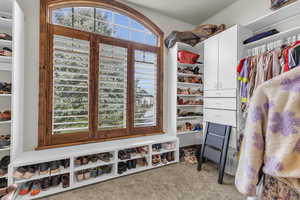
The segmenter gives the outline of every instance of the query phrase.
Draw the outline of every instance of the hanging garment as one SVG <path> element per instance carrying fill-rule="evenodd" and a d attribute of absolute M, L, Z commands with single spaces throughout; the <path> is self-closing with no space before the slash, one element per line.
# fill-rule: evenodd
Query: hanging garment
<path fill-rule="evenodd" d="M 281 74 L 282 72 L 282 66 L 280 62 L 280 60 L 282 56 L 282 50 L 280 49 L 274 49 L 276 50 L 272 51 L 273 58 L 272 69 L 273 73 L 273 77 L 275 77 Z"/>
<path fill-rule="evenodd" d="M 264 178 L 264 182 L 262 186 L 262 190 L 260 195 L 260 200 L 299 200 L 300 198 L 300 194 L 293 189 L 287 184 L 283 182 L 282 182 L 276 178 L 268 175 L 267 174 Z"/>
<path fill-rule="evenodd" d="M 297 191 L 300 191 L 300 108 L 299 104 L 300 100 L 300 67 L 299 67 L 272 79 L 259 86 L 255 92 L 251 100 L 249 110 L 239 162 L 235 183 L 238 190 L 245 195 L 252 196 L 256 196 L 256 186 L 259 181 L 259 176 L 261 169 L 264 174 L 276 177 L 280 180 L 289 185 Z"/>
<path fill-rule="evenodd" d="M 289 62 L 290 68 L 294 68 L 300 65 L 300 44 L 298 44 L 298 45 L 291 49 L 290 52 L 289 56 L 290 56 Z"/>
<path fill-rule="evenodd" d="M 249 78 L 248 80 L 249 72 L 249 59 L 246 59 L 244 62 L 243 67 L 240 73 L 238 80 L 240 81 L 240 85 L 241 99 L 242 103 L 246 103 L 248 100 L 248 86 Z"/>
<path fill-rule="evenodd" d="M 264 82 L 265 82 L 267 67 L 266 66 L 266 55 L 265 53 L 261 55 L 260 54 L 258 58 L 257 71 L 255 83 L 255 89 Z"/>

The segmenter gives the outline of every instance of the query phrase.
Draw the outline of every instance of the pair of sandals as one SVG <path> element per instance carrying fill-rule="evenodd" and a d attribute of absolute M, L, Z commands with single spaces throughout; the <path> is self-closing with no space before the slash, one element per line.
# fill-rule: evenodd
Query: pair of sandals
<path fill-rule="evenodd" d="M 7 47 L 2 47 L 4 48 L 0 49 L 0 56 L 8 56 L 8 57 L 12 56 L 12 49 L 11 49 Z"/>
<path fill-rule="evenodd" d="M 0 149 L 4 149 L 9 147 L 11 142 L 10 137 L 10 135 L 1 135 L 0 138 Z"/>
<path fill-rule="evenodd" d="M 65 159 L 67 160 L 54 161 L 50 162 L 42 163 L 38 165 L 33 165 L 18 167 L 14 173 L 13 176 L 14 178 L 19 180 L 22 179 L 29 179 L 31 178 L 38 173 L 38 174 L 42 175 L 46 175 L 50 173 L 50 174 L 54 174 L 60 172 L 60 166 L 64 167 L 65 169 L 69 167 L 70 165 L 69 159 Z"/>
<path fill-rule="evenodd" d="M 11 120 L 11 111 L 10 110 L 6 110 L 2 112 L 0 112 L 0 121 L 7 121 Z"/>
<path fill-rule="evenodd" d="M 56 187 L 60 185 L 62 182 L 62 187 L 65 188 L 69 187 L 70 182 L 68 173 L 64 175 L 59 176 L 61 175 L 51 177 L 47 177 L 40 180 L 31 181 L 27 182 L 20 186 L 19 195 L 23 196 L 29 194 L 32 196 L 36 196 L 37 195 L 42 191 L 46 191 L 51 187 Z"/>
<path fill-rule="evenodd" d="M 8 170 L 8 166 L 10 163 L 10 156 L 4 156 L 0 161 L 0 176 L 5 176 L 7 174 Z"/>
<path fill-rule="evenodd" d="M 198 75 L 202 73 L 200 73 L 200 68 L 198 67 L 193 67 L 195 68 L 191 67 L 181 68 L 179 66 L 178 71 L 179 73 L 190 74 Z"/>
<path fill-rule="evenodd" d="M 174 161 L 174 156 L 173 152 L 167 152 L 169 153 L 164 153 L 160 155 L 158 154 L 159 155 L 154 155 L 152 158 L 152 164 L 155 166 L 159 165 L 160 163 L 167 164 L 169 162 Z"/>
<path fill-rule="evenodd" d="M 12 84 L 10 83 L 4 82 L 0 82 L 0 94 L 11 94 L 12 86 Z"/>
<path fill-rule="evenodd" d="M 190 83 L 201 84 L 203 83 L 201 78 L 197 77 L 178 77 L 178 82 L 185 83 Z"/>
<path fill-rule="evenodd" d="M 6 33 L 0 33 L 0 40 L 7 40 L 12 41 L 12 36 Z"/>
<path fill-rule="evenodd" d="M 98 161 L 99 160 L 105 162 L 110 162 L 111 160 L 112 157 L 113 159 L 113 154 L 112 154 L 108 152 L 104 153 L 95 154 L 87 156 L 77 157 L 75 161 L 75 165 L 78 166 L 85 165 L 89 163 L 90 161 L 94 163 Z"/>
<path fill-rule="evenodd" d="M 162 144 L 153 144 L 152 146 L 152 150 L 156 152 L 159 152 L 162 148 Z"/>

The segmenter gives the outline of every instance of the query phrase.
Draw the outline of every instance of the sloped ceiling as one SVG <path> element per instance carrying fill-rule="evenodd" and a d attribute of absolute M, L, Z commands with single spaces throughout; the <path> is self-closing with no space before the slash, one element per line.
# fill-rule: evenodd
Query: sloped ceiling
<path fill-rule="evenodd" d="M 125 1 L 154 10 L 170 17 L 186 22 L 191 24 L 196 25 L 200 24 L 207 19 L 220 11 L 237 0 L 123 0 Z"/>

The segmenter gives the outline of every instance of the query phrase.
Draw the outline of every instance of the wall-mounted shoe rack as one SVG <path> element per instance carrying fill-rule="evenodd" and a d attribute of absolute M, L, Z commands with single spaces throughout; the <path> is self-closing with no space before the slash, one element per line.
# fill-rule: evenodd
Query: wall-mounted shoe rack
<path fill-rule="evenodd" d="M 177 137 L 165 135 L 159 136 L 149 136 L 141 138 L 136 138 L 121 140 L 117 146 L 114 141 L 76 146 L 57 149 L 44 150 L 33 152 L 25 152 L 10 165 L 10 183 L 14 183 L 19 185 L 17 200 L 26 199 L 35 199 L 76 188 L 127 175 L 179 162 L 179 145 Z M 37 190 L 29 189 L 31 188 L 42 188 Z M 55 186 L 50 186 L 53 181 Z"/>
<path fill-rule="evenodd" d="M 0 188 L 6 187 L 8 180 L 8 166 L 10 162 L 11 142 L 12 121 L 11 117 L 12 101 L 12 47 L 12 26 L 13 24 L 11 7 L 12 7 L 11 1 L 1 1 L 0 4 Z"/>
<path fill-rule="evenodd" d="M 171 120 L 169 120 L 169 128 L 180 138 L 180 147 L 200 144 L 203 133 L 203 94 L 203 59 L 204 47 L 202 42 L 195 47 L 193 47 L 183 43 L 177 43 L 174 47 L 170 49 L 169 61 L 170 65 L 169 84 L 172 87 L 169 91 L 170 102 L 169 107 Z M 177 58 L 178 51 L 184 50 L 201 55 L 198 61 L 200 63 L 192 64 L 184 64 L 179 62 Z"/>

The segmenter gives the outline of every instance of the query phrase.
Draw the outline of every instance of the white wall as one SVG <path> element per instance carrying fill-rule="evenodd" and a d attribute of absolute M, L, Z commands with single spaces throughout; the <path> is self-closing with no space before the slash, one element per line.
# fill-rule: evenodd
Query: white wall
<path fill-rule="evenodd" d="M 25 108 L 24 113 L 24 151 L 34 150 L 37 145 L 38 133 L 37 135 L 38 125 L 38 108 L 39 74 L 39 4 L 40 0 L 17 0 L 20 4 L 22 9 L 24 10 L 25 18 L 25 48 L 26 46 L 25 53 L 25 100 L 24 104 Z M 194 25 L 189 24 L 164 16 L 160 14 L 144 8 L 133 5 L 127 4 L 131 6 L 143 14 L 148 17 L 155 23 L 163 30 L 166 36 L 173 30 L 189 30 L 194 28 Z M 165 73 L 165 77 L 164 84 L 166 92 L 166 88 L 168 69 L 168 65 L 166 57 L 167 53 L 167 49 L 165 52 L 165 63 L 164 67 Z M 166 125 L 166 106 L 164 106 L 164 120 Z M 164 105 L 166 105 L 167 96 L 165 94 L 164 101 Z"/>
<path fill-rule="evenodd" d="M 243 25 L 249 23 L 249 22 L 254 20 L 271 12 L 270 5 L 271 0 L 240 0 L 225 8 L 220 12 L 210 18 L 204 22 L 202 23 L 206 24 L 209 23 L 216 24 L 220 24 L 224 23 L 225 24 L 229 27 L 236 24 Z M 292 19 L 290 19 L 286 22 L 274 25 L 273 28 L 277 28 L 280 31 L 296 26 L 300 26 L 300 16 L 296 16 Z"/>

